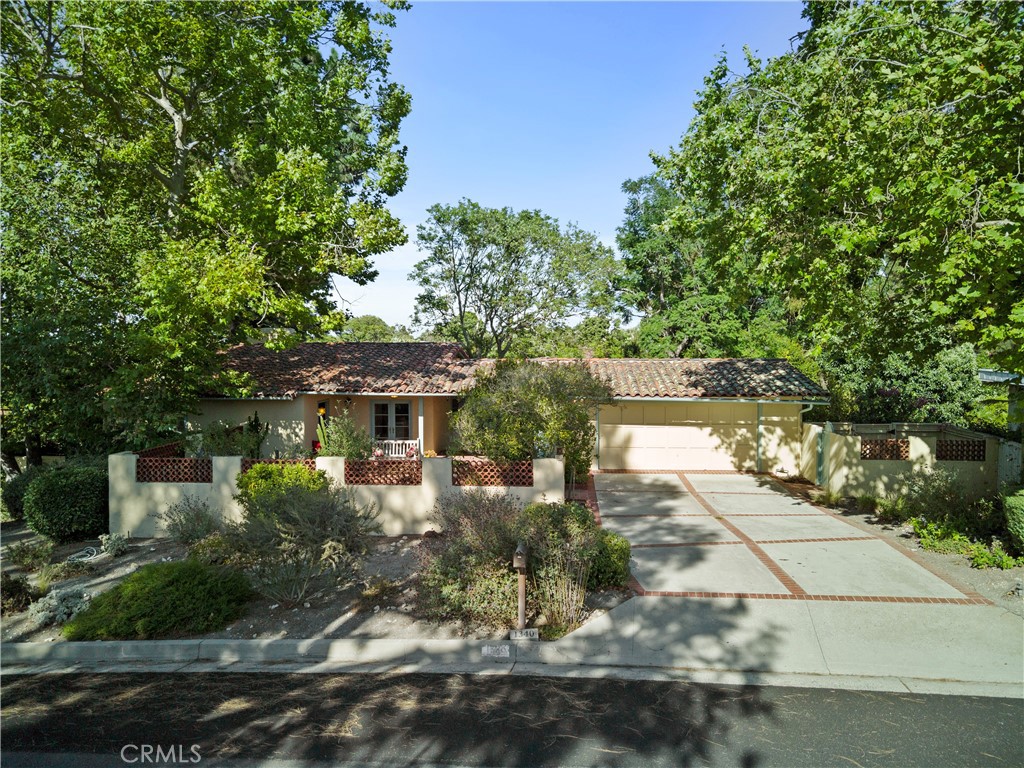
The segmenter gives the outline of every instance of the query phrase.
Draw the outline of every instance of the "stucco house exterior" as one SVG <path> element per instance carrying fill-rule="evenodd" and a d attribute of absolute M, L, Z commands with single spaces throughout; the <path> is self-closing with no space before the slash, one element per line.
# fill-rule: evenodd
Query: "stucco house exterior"
<path fill-rule="evenodd" d="M 750 359 L 592 359 L 585 361 L 595 375 L 607 383 L 615 400 L 594 415 L 598 434 L 593 467 L 600 470 L 712 470 L 797 472 L 800 464 L 802 416 L 812 405 L 827 403 L 827 393 L 784 360 Z M 249 378 L 253 396 L 243 399 L 205 397 L 192 423 L 199 426 L 217 419 L 240 424 L 255 411 L 272 426 L 263 450 L 269 457 L 297 447 L 313 448 L 319 413 L 331 416 L 346 411 L 392 456 L 403 456 L 410 447 L 444 454 L 449 442 L 448 419 L 462 393 L 472 386 L 475 371 L 493 361 L 467 358 L 458 345 L 443 343 L 345 343 L 313 342 L 276 352 L 259 345 L 239 345 L 225 352 L 225 367 Z"/>

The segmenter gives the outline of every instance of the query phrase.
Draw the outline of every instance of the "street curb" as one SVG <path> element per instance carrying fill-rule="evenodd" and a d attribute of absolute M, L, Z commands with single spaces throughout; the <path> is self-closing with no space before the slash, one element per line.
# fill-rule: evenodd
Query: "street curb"
<path fill-rule="evenodd" d="M 1015 683 L 839 674 L 709 668 L 676 667 L 663 655 L 640 655 L 612 652 L 605 644 L 592 648 L 582 641 L 552 643 L 500 640 L 430 640 L 346 639 L 230 640 L 226 639 L 146 641 L 64 642 L 59 643 L 11 642 L 0 644 L 0 666 L 6 675 L 49 673 L 129 673 L 192 672 L 201 673 L 261 671 L 331 674 L 370 672 L 455 674 L 500 674 L 674 681 L 695 684 L 734 685 L 768 685 L 803 688 L 826 688 L 924 694 L 1024 698 L 1024 687 Z"/>

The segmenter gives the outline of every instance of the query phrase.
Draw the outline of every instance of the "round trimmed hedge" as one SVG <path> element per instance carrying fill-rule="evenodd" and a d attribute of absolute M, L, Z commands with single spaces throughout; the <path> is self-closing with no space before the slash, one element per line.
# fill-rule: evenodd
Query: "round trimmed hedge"
<path fill-rule="evenodd" d="M 106 471 L 97 467 L 80 465 L 58 467 L 36 477 L 28 488 L 24 498 L 24 519 L 32 530 L 59 543 L 96 537 L 108 531 L 108 476 Z"/>

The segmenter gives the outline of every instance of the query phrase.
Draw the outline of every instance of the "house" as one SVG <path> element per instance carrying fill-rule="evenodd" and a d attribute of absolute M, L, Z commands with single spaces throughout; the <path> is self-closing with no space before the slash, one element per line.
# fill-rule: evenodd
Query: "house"
<path fill-rule="evenodd" d="M 594 468 L 604 470 L 720 470 L 797 472 L 801 460 L 802 414 L 814 405 L 827 403 L 827 393 L 785 360 L 749 359 L 591 359 L 586 362 L 594 374 L 608 384 L 616 402 L 601 407 L 596 415 L 597 437 Z M 475 371 L 490 361 L 468 359 L 456 343 L 341 343 L 314 342 L 275 352 L 260 345 L 239 345 L 227 351 L 225 367 L 248 376 L 254 396 L 246 399 L 204 398 L 196 425 L 219 419 L 240 424 L 255 411 L 272 426 L 263 451 L 283 453 L 297 445 L 312 448 L 319 414 L 329 417 L 346 411 L 392 456 L 404 456 L 409 448 L 443 453 L 448 446 L 448 417 L 462 393 L 472 386 Z"/>

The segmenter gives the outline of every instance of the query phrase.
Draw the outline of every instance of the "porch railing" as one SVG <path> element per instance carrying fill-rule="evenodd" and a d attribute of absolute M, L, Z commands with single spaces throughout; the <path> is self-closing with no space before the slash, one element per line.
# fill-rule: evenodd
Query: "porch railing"
<path fill-rule="evenodd" d="M 418 458 L 421 452 L 418 440 L 378 440 L 374 442 L 375 456 L 378 449 L 382 452 L 381 458 Z"/>

